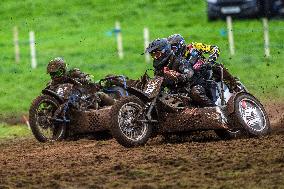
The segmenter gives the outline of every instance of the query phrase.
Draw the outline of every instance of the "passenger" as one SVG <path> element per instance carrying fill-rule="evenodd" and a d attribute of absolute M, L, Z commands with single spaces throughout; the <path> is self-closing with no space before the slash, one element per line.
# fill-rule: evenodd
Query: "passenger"
<path fill-rule="evenodd" d="M 47 67 L 47 72 L 50 76 L 52 80 L 50 84 L 50 86 L 55 86 L 59 84 L 68 83 L 73 83 L 74 85 L 74 81 L 79 83 L 87 87 L 91 87 L 96 94 L 97 94 L 100 99 L 101 103 L 99 104 L 102 106 L 109 105 L 113 105 L 115 101 L 115 100 L 105 93 L 100 91 L 98 86 L 93 80 L 93 76 L 80 71 L 80 69 L 76 68 L 69 70 L 67 69 L 67 65 L 64 60 L 63 58 L 59 57 L 50 60 Z"/>

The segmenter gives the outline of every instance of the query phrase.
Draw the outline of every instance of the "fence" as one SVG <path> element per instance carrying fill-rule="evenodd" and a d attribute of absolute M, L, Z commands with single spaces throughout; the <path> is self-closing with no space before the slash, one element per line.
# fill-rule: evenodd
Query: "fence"
<path fill-rule="evenodd" d="M 234 56 L 236 51 L 239 50 L 235 48 L 234 34 L 234 30 L 233 21 L 231 17 L 227 17 L 226 21 L 227 23 L 227 29 L 226 34 L 228 38 L 228 42 L 229 46 L 228 47 L 230 55 L 230 56 Z M 271 45 L 269 39 L 269 26 L 268 19 L 264 18 L 263 18 L 262 22 L 263 26 L 262 30 L 263 32 L 263 43 L 264 53 L 265 57 L 270 57 L 270 51 Z M 115 27 L 114 32 L 116 37 L 117 45 L 117 54 L 120 59 L 124 59 L 123 40 L 123 34 L 120 23 L 118 21 L 115 23 Z M 36 51 L 35 40 L 35 33 L 32 31 L 30 31 L 29 36 L 30 54 L 31 62 L 31 66 L 33 69 L 37 67 Z M 13 35 L 14 37 L 13 41 L 15 52 L 15 62 L 18 63 L 20 62 L 20 45 L 24 45 L 26 43 L 21 43 L 20 44 L 18 34 L 19 36 L 18 28 L 14 26 L 13 31 Z M 150 40 L 150 32 L 149 30 L 146 26 L 143 31 L 143 38 L 144 43 L 143 45 L 145 49 L 148 45 Z M 145 53 L 145 62 L 149 62 L 150 58 L 149 54 Z M 242 31 L 237 34 L 241 35 L 249 32 L 243 31 Z M 272 47 L 282 46 L 284 46 L 280 44 L 276 44 L 278 45 L 272 45 Z M 260 31 L 260 29 L 257 30 Z M 248 44 L 250 43 L 249 41 Z"/>

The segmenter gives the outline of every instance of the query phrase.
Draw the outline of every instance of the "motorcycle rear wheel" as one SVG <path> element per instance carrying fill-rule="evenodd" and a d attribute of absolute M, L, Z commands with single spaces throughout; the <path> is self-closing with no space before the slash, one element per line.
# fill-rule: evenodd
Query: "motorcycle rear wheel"
<path fill-rule="evenodd" d="M 66 125 L 64 124 L 57 124 L 55 125 L 53 120 L 52 119 L 56 110 L 57 110 L 60 104 L 59 103 L 56 99 L 48 95 L 42 95 L 40 96 L 39 96 L 33 101 L 29 111 L 29 117 L 30 127 L 35 138 L 40 142 L 56 141 L 64 139 L 66 135 Z"/>
<path fill-rule="evenodd" d="M 152 127 L 149 123 L 141 122 L 142 119 L 145 120 L 145 113 L 143 113 L 144 104 L 140 99 L 134 96 L 130 96 L 128 97 L 123 97 L 113 105 L 112 110 L 112 116 L 111 125 L 110 129 L 113 136 L 119 143 L 125 147 L 133 147 L 143 145 L 147 142 L 150 137 L 152 133 Z"/>

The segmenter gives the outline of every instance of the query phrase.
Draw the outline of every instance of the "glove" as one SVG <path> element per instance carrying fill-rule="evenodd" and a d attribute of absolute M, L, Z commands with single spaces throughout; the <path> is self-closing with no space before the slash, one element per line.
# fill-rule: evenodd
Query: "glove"
<path fill-rule="evenodd" d="M 173 70 L 171 70 L 167 67 L 164 67 L 164 77 L 165 75 L 166 79 L 176 81 L 177 83 L 178 80 L 178 78 L 180 75 L 181 74 Z"/>
<path fill-rule="evenodd" d="M 197 71 L 199 71 L 204 64 L 205 64 L 202 60 L 198 60 L 193 66 L 193 69 Z"/>

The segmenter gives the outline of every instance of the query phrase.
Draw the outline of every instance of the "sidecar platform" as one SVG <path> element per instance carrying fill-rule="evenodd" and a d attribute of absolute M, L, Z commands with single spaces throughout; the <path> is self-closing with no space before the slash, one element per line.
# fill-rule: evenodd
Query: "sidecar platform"
<path fill-rule="evenodd" d="M 159 130 L 163 133 L 168 132 L 182 132 L 186 131 L 207 130 L 228 129 L 229 129 L 227 124 L 223 123 L 221 118 L 221 114 L 216 111 L 216 107 L 208 107 L 204 108 L 187 108 L 171 113 L 164 113 L 163 115 L 159 115 L 159 119 L 161 119 Z"/>

